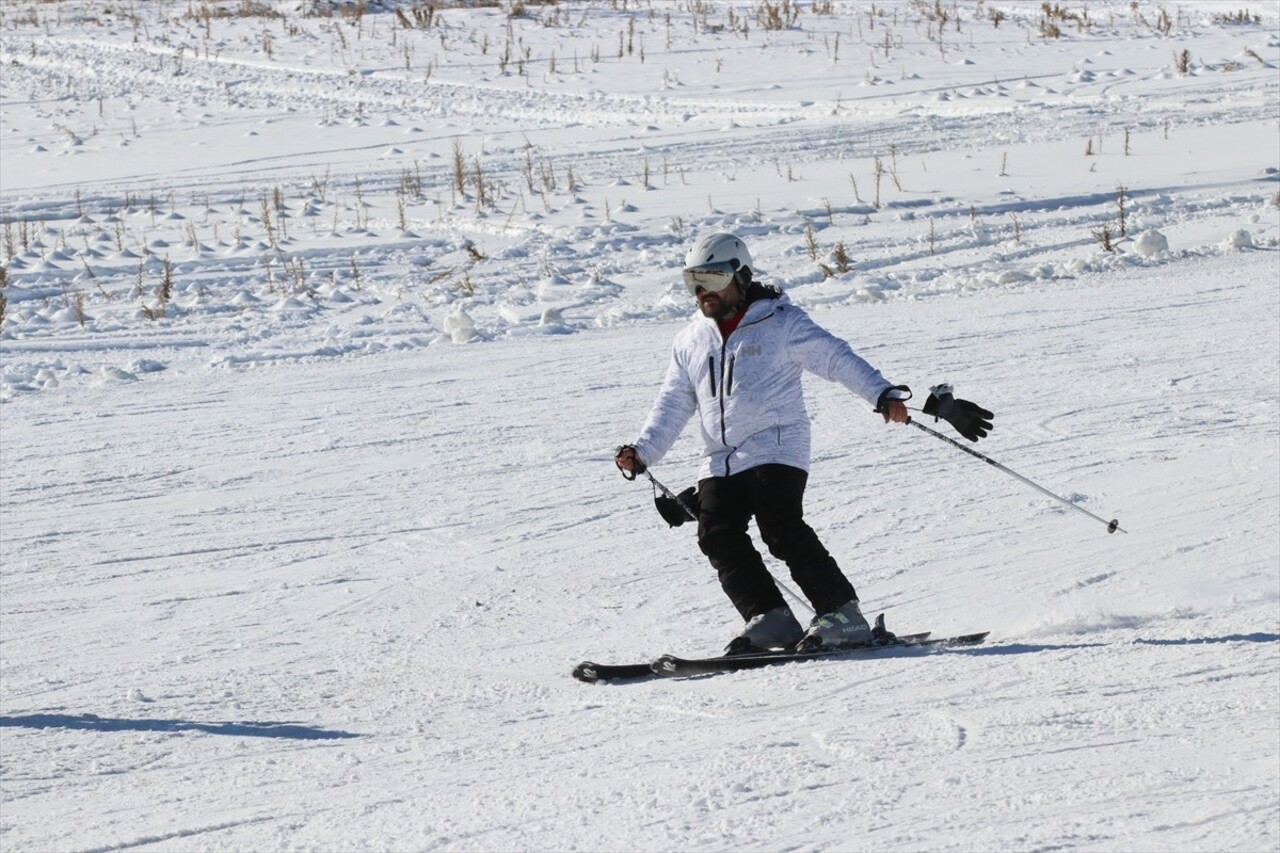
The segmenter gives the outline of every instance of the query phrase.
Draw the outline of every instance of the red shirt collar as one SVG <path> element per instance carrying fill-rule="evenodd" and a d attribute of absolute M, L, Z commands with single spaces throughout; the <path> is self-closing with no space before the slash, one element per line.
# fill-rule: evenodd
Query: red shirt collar
<path fill-rule="evenodd" d="M 719 328 L 724 339 L 728 338 L 738 326 L 745 315 L 748 306 L 745 303 L 740 310 L 734 315 L 718 322 Z"/>

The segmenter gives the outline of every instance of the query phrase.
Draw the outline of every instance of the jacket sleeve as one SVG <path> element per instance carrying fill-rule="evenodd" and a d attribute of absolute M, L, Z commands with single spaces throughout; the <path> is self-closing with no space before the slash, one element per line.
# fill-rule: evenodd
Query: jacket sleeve
<path fill-rule="evenodd" d="M 847 342 L 833 335 L 813 321 L 805 312 L 793 306 L 788 306 L 788 349 L 791 360 L 802 368 L 830 381 L 838 382 L 874 406 L 883 392 L 892 386 L 877 369 L 853 352 Z"/>
<path fill-rule="evenodd" d="M 696 393 L 688 373 L 677 357 L 677 350 L 673 348 L 671 359 L 658 396 L 634 445 L 639 456 L 646 465 L 656 464 L 670 449 L 689 420 L 697 409 Z"/>

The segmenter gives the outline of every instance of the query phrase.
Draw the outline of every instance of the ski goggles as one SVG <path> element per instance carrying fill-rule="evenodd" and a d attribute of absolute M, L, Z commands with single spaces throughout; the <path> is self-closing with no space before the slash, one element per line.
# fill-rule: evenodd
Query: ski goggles
<path fill-rule="evenodd" d="M 724 261 L 683 269 L 683 275 L 684 281 L 690 294 L 696 296 L 699 289 L 717 293 L 724 290 L 733 280 L 736 273 L 736 264 L 730 261 Z"/>

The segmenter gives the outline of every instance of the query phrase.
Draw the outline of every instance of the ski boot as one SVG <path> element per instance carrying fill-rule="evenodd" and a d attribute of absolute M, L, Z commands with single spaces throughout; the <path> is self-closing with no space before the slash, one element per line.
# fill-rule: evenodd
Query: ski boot
<path fill-rule="evenodd" d="M 867 621 L 861 612 L 858 601 L 854 599 L 833 611 L 813 618 L 807 631 L 795 647 L 797 651 L 807 651 L 823 648 L 838 648 L 870 645 L 877 639 Z M 883 629 L 883 623 L 878 621 L 878 625 Z"/>
<path fill-rule="evenodd" d="M 752 617 L 747 623 L 743 631 L 728 644 L 725 651 L 726 655 L 759 653 L 763 651 L 793 648 L 804 634 L 803 629 L 793 615 L 790 609 L 783 606 Z"/>

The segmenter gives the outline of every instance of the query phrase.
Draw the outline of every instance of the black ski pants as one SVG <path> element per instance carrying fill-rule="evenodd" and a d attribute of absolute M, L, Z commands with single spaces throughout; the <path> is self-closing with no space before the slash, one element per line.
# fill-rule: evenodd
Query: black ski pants
<path fill-rule="evenodd" d="M 722 587 L 745 620 L 786 604 L 748 533 L 748 522 L 754 516 L 764 544 L 772 555 L 786 564 L 792 577 L 818 614 L 831 612 L 856 597 L 855 590 L 803 517 L 803 495 L 808 475 L 804 470 L 781 464 L 764 464 L 727 477 L 714 477 L 699 481 L 699 546 L 717 572 Z"/>

